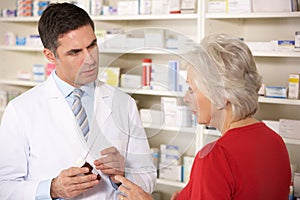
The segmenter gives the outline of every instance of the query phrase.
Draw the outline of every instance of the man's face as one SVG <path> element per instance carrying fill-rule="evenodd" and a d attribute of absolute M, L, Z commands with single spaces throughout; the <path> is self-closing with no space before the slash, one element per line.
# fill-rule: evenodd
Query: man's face
<path fill-rule="evenodd" d="M 86 25 L 75 30 L 69 32 L 59 37 L 58 41 L 60 46 L 57 49 L 57 58 L 55 58 L 56 70 L 56 74 L 63 80 L 73 86 L 78 87 L 85 84 L 92 82 L 96 79 L 98 74 L 99 54 L 96 37 L 92 28 L 90 25 Z"/>

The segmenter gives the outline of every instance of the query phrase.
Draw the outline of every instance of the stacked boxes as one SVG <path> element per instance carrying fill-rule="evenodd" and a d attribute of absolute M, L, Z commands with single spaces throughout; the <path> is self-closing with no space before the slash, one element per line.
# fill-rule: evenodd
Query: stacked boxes
<path fill-rule="evenodd" d="M 41 16 L 41 15 L 46 8 L 50 3 L 50 1 L 29 0 L 28 0 L 17 0 L 17 16 L 23 16 L 21 17 L 30 16 Z"/>
<path fill-rule="evenodd" d="M 183 180 L 182 174 L 183 169 L 181 164 L 180 157 L 179 147 L 174 145 L 169 145 L 161 144 L 160 147 L 160 154 L 159 173 L 159 178 L 164 179 L 180 182 L 184 181 Z"/>
<path fill-rule="evenodd" d="M 17 16 L 33 16 L 33 0 L 17 0 Z"/>

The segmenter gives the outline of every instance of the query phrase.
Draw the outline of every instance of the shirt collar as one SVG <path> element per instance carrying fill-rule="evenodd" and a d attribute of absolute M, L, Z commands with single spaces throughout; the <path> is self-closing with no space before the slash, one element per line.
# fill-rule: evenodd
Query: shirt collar
<path fill-rule="evenodd" d="M 55 73 L 52 73 L 53 78 L 57 86 L 65 98 L 66 98 L 71 95 L 71 94 L 75 88 L 71 85 L 67 83 L 61 79 L 57 76 L 56 71 L 53 72 Z M 90 83 L 82 86 L 79 88 L 82 89 L 84 91 L 84 95 L 92 95 L 95 87 L 95 83 L 93 82 Z"/>

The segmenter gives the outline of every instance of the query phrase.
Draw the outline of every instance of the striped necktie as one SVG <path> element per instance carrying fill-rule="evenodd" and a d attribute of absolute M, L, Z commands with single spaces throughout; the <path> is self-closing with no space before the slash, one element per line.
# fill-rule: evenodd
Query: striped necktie
<path fill-rule="evenodd" d="M 84 92 L 80 89 L 77 88 L 73 90 L 74 100 L 73 104 L 72 105 L 72 109 L 76 119 L 82 131 L 83 135 L 87 141 L 87 135 L 89 131 L 89 128 L 87 116 L 85 110 L 82 105 L 81 98 Z"/>

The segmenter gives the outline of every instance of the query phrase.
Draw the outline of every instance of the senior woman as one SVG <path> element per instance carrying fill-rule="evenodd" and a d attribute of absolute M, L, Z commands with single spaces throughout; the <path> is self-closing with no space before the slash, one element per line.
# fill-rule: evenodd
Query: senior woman
<path fill-rule="evenodd" d="M 231 36 L 219 34 L 204 37 L 198 49 L 189 54 L 189 61 L 193 64 L 188 69 L 187 81 L 190 87 L 185 96 L 185 101 L 189 104 L 199 123 L 215 127 L 223 134 L 218 140 L 207 145 L 199 151 L 194 160 L 189 182 L 184 189 L 173 194 L 172 199 L 183 200 L 189 199 L 228 200 L 284 200 L 288 198 L 291 173 L 288 153 L 282 138 L 263 123 L 257 120 L 252 116 L 256 113 L 258 106 L 258 91 L 261 85 L 261 78 L 257 71 L 253 56 L 244 42 Z M 121 182 L 119 199 L 143 200 L 151 199 L 151 196 L 125 178 L 117 176 L 116 179 Z"/>

